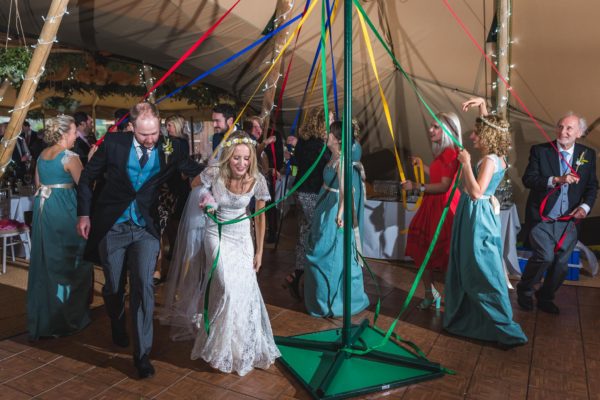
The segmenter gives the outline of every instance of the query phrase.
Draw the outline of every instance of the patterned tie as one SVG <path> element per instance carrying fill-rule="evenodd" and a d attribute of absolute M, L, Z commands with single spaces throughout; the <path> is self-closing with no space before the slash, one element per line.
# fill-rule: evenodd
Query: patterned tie
<path fill-rule="evenodd" d="M 566 151 L 561 151 L 562 158 L 561 159 L 561 175 L 565 175 L 569 170 L 567 160 L 569 156 L 568 152 Z"/>
<path fill-rule="evenodd" d="M 147 150 L 148 150 L 146 147 L 142 146 L 140 146 L 141 152 L 142 150 L 142 155 L 139 160 L 140 164 L 140 167 L 143 169 L 147 162 L 149 158 Z"/>

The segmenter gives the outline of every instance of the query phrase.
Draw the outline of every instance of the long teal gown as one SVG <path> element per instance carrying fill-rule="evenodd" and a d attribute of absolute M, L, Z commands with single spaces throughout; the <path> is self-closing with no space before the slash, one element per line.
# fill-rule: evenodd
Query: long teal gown
<path fill-rule="evenodd" d="M 338 210 L 339 184 L 335 166 L 330 163 L 325 168 L 323 172 L 324 182 L 319 194 L 309 235 L 307 254 L 308 266 L 305 270 L 305 278 L 304 297 L 307 310 L 312 316 L 326 317 L 339 316 L 343 315 L 343 231 L 335 224 Z M 360 160 L 362 151 L 360 145 L 355 143 L 352 149 L 353 172 L 352 181 L 354 204 L 357 225 L 352 240 L 352 253 L 351 276 L 352 285 L 351 308 L 352 314 L 356 314 L 368 307 L 369 301 L 364 289 L 362 271 L 356 251 L 356 236 L 362 234 L 364 211 L 364 187 L 362 179 L 362 167 Z"/>
<path fill-rule="evenodd" d="M 452 235 L 449 266 L 446 274 L 444 328 L 451 333 L 481 340 L 492 341 L 509 346 L 527 343 L 527 338 L 518 323 L 514 322 L 502 261 L 503 247 L 499 214 L 499 208 L 495 211 L 490 198 L 506 172 L 497 155 L 488 156 L 496 163 L 496 168 L 483 197 L 474 201 L 466 194 L 462 194 L 455 214 Z"/>
<path fill-rule="evenodd" d="M 34 204 L 31 259 L 29 268 L 27 302 L 27 321 L 30 340 L 36 340 L 42 337 L 64 336 L 77 332 L 89 324 L 90 320 L 88 302 L 92 281 L 92 264 L 83 260 L 85 241 L 76 234 L 77 210 L 76 193 L 71 175 L 64 170 L 63 162 L 78 154 L 65 150 L 51 160 L 38 159 L 38 174 L 42 187 L 37 192 Z M 58 184 L 71 187 L 54 187 Z"/>

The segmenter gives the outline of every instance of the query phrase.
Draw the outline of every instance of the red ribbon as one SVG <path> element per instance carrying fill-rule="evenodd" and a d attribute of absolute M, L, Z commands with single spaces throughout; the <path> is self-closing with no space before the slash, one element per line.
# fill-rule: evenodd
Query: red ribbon
<path fill-rule="evenodd" d="M 447 0 L 443 0 L 443 2 L 458 23 L 473 43 L 479 50 L 490 66 L 496 73 L 498 77 L 502 80 L 507 89 L 516 100 L 528 116 L 533 122 L 537 128 L 551 145 L 557 153 L 560 159 L 566 163 L 572 174 L 579 178 L 579 175 L 562 155 L 554 143 L 554 142 L 548 135 L 532 114 L 516 92 L 508 83 L 504 76 L 500 73 L 496 66 L 486 53 L 454 10 L 450 5 Z"/>
<path fill-rule="evenodd" d="M 275 124 L 279 116 L 282 107 L 283 97 L 287 84 L 291 67 L 298 41 L 302 29 L 302 25 L 298 31 L 295 41 L 294 50 L 291 55 L 286 71 L 280 92 L 278 97 L 277 104 L 273 121 L 267 137 L 274 135 L 275 128 Z M 273 172 L 272 176 L 273 188 L 277 187 L 276 186 L 277 172 L 276 174 L 277 166 L 277 162 L 275 148 L 275 141 L 269 145 L 273 160 Z M 307 1 L 304 9 L 302 15 L 304 16 L 308 8 L 310 2 Z"/>
<path fill-rule="evenodd" d="M 237 0 L 217 21 L 214 25 L 209 28 L 175 63 L 171 67 L 152 87 L 143 97 L 142 101 L 147 99 L 153 91 L 157 89 L 186 59 L 205 41 L 220 24 L 224 19 L 237 5 L 242 0 Z M 118 126 L 129 116 L 129 112 L 119 119 L 119 120 L 110 130 L 110 132 L 115 132 Z M 104 136 L 97 141 L 96 146 L 98 146 L 104 141 Z"/>
<path fill-rule="evenodd" d="M 559 217 L 555 219 L 545 216 L 544 213 L 548 199 L 552 195 L 557 191 L 560 190 L 560 186 L 556 186 L 545 196 L 540 205 L 539 212 L 542 221 L 547 222 L 551 222 L 560 221 L 567 222 L 575 219 L 574 215 L 564 215 Z M 559 239 L 557 243 L 554 248 L 555 255 L 561 248 L 566 238 L 568 231 L 568 226 Z M 574 225 L 578 224 L 581 221 L 577 220 L 574 223 Z"/>

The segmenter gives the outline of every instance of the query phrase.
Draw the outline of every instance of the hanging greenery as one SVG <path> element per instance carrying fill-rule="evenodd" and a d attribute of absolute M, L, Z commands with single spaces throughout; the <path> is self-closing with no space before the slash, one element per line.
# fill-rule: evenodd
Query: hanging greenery
<path fill-rule="evenodd" d="M 12 47 L 8 48 L 0 48 L 0 80 L 8 79 L 14 87 L 18 88 L 21 86 L 31 60 L 32 53 L 26 47 Z"/>
<path fill-rule="evenodd" d="M 51 96 L 53 97 L 46 98 L 43 103 L 44 104 L 44 108 L 49 109 L 53 109 L 58 111 L 62 113 L 68 112 L 72 113 L 76 111 L 77 107 L 79 106 L 79 102 L 76 100 L 68 98 L 56 96 Z"/>
<path fill-rule="evenodd" d="M 46 73 L 39 85 L 39 89 L 51 89 L 68 97 L 76 93 L 96 93 L 101 99 L 112 95 L 139 98 L 145 94 L 147 89 L 144 83 L 141 71 L 142 65 L 98 55 L 92 56 L 85 53 L 52 53 L 48 59 Z M 222 91 L 205 84 L 197 84 L 182 90 L 173 96 L 173 100 L 184 100 L 198 108 L 211 107 L 217 102 Z M 174 75 L 159 87 L 155 94 L 157 99 L 170 93 L 187 81 L 183 76 Z M 155 69 L 160 74 L 164 73 L 160 69 Z"/>

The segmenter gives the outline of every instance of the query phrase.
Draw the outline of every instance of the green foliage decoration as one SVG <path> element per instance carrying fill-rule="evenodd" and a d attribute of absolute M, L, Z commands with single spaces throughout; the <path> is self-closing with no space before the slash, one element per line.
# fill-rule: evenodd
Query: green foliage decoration
<path fill-rule="evenodd" d="M 0 80 L 8 79 L 14 87 L 19 88 L 22 84 L 31 60 L 32 54 L 26 47 L 10 47 L 8 48 L 0 48 Z"/>

